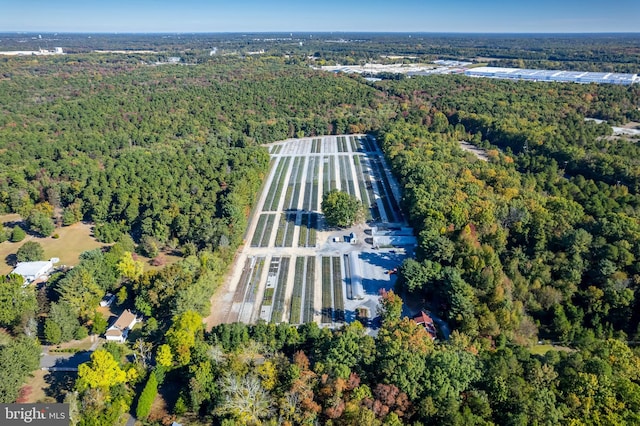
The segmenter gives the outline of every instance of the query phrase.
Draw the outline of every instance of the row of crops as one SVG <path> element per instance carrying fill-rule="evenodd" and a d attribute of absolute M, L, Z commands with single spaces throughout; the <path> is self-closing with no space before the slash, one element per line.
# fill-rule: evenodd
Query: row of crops
<path fill-rule="evenodd" d="M 282 157 L 278 163 L 273 179 L 263 206 L 263 211 L 277 211 L 284 184 L 285 177 L 287 173 L 291 159 L 291 157 Z"/>
<path fill-rule="evenodd" d="M 318 216 L 316 213 L 301 213 L 300 231 L 298 241 L 298 247 L 315 247 L 317 242 Z"/>
<path fill-rule="evenodd" d="M 371 158 L 370 162 L 374 177 L 375 180 L 378 187 L 378 191 L 388 222 L 399 222 L 403 220 L 400 212 L 399 206 L 393 194 L 390 183 L 389 183 L 387 174 L 385 173 L 383 164 L 381 158 Z"/>
<path fill-rule="evenodd" d="M 251 241 L 251 247 L 268 247 L 269 241 L 275 220 L 276 214 L 269 214 L 261 214 L 258 220 L 258 222 Z"/>
<path fill-rule="evenodd" d="M 360 138 L 360 141 L 365 152 L 373 152 L 377 151 L 377 146 L 375 140 L 370 136 L 366 136 L 362 138 Z"/>
<path fill-rule="evenodd" d="M 338 157 L 340 172 L 341 190 L 349 193 L 350 195 L 357 196 L 354 183 L 353 178 L 352 170 L 350 162 L 350 157 L 342 155 Z"/>
<path fill-rule="evenodd" d="M 294 234 L 296 217 L 296 213 L 287 212 L 282 214 L 276 231 L 275 247 L 293 247 L 293 238 Z"/>
<path fill-rule="evenodd" d="M 336 172 L 335 161 L 335 156 L 327 156 L 323 158 L 324 163 L 323 172 L 323 192 L 325 193 L 337 188 Z"/>
<path fill-rule="evenodd" d="M 376 201 L 375 200 L 375 195 L 373 189 L 373 185 L 371 181 L 368 169 L 366 169 L 366 174 L 363 166 L 364 156 L 356 155 L 358 156 L 354 156 L 354 163 L 358 180 L 358 184 L 362 203 L 368 208 L 367 213 L 367 220 L 372 220 L 376 221 L 380 220 L 380 216 Z"/>
<path fill-rule="evenodd" d="M 290 257 L 280 257 L 280 263 L 278 277 L 276 288 L 273 301 L 273 306 L 271 316 L 271 322 L 282 322 L 285 302 L 285 295 L 287 284 L 288 274 L 290 261 Z"/>
<path fill-rule="evenodd" d="M 307 168 L 307 172 L 303 202 L 303 210 L 313 211 L 317 209 L 318 203 L 318 178 L 320 162 L 321 161 L 319 157 L 309 157 L 309 163 Z"/>
<path fill-rule="evenodd" d="M 315 276 L 315 268 L 316 258 L 313 256 L 307 256 L 305 257 L 297 257 L 295 265 L 294 286 L 290 306 L 290 311 L 289 322 L 293 324 L 312 322 L 314 314 L 314 298 Z"/>
<path fill-rule="evenodd" d="M 355 137 L 351 136 L 349 136 L 349 140 L 351 147 L 352 152 L 360 152 L 362 151 L 362 147 L 360 143 L 359 142 L 359 138 L 357 141 Z"/>
<path fill-rule="evenodd" d="M 338 152 L 349 152 L 347 144 L 347 141 L 345 136 L 338 136 L 337 139 L 337 144 Z"/>
<path fill-rule="evenodd" d="M 265 257 L 249 257 L 246 261 L 237 287 L 233 297 L 233 303 L 241 305 L 237 316 L 239 321 L 251 321 L 252 310 L 256 300 L 256 296 L 265 262 Z"/>
<path fill-rule="evenodd" d="M 340 257 L 336 256 L 323 256 L 321 262 L 322 268 L 321 272 L 322 288 L 322 297 L 321 320 L 322 324 L 328 324 L 336 322 L 344 322 L 345 318 L 341 264 Z"/>
<path fill-rule="evenodd" d="M 305 157 L 294 157 L 291 175 L 289 181 L 285 195 L 285 201 L 284 199 L 283 209 L 297 209 L 301 190 L 303 173 L 305 160 Z"/>
<path fill-rule="evenodd" d="M 311 153 L 320 153 L 321 151 L 322 142 L 321 139 L 313 139 L 312 142 Z"/>
<path fill-rule="evenodd" d="M 275 146 L 271 146 L 270 151 L 271 154 L 278 154 L 282 151 L 283 145 L 273 145 Z"/>
<path fill-rule="evenodd" d="M 267 278 L 267 284 L 263 296 L 261 310 L 261 318 L 275 322 L 281 322 L 283 314 L 285 297 L 290 259 L 289 257 L 272 257 L 270 263 Z"/>

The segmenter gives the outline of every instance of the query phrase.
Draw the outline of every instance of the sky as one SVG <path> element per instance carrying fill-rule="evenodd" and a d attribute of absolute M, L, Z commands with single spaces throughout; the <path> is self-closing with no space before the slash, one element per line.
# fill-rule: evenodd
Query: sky
<path fill-rule="evenodd" d="M 0 32 L 22 31 L 29 32 L 321 32 L 330 31 L 359 32 L 438 32 L 545 33 L 640 32 L 640 0 L 538 0 L 534 1 L 520 0 L 439 0 L 315 0 L 42 0 L 0 0 Z"/>

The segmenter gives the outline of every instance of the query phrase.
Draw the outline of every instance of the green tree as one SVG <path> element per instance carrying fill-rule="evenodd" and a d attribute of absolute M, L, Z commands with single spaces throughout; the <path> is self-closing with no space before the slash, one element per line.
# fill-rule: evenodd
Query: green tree
<path fill-rule="evenodd" d="M 27 241 L 18 249 L 17 254 L 16 253 L 18 262 L 38 261 L 44 259 L 44 250 L 42 246 L 39 242 L 33 241 Z"/>
<path fill-rule="evenodd" d="M 99 311 L 95 311 L 92 319 L 91 330 L 92 334 L 100 334 L 104 333 L 107 328 L 108 324 L 107 320 L 104 317 Z"/>
<path fill-rule="evenodd" d="M 173 323 L 165 335 L 167 341 L 176 357 L 176 361 L 181 365 L 185 365 L 189 364 L 191 357 L 191 349 L 196 345 L 196 338 L 200 338 L 203 330 L 202 317 L 197 313 L 193 311 L 187 311 L 174 317 Z"/>
<path fill-rule="evenodd" d="M 54 321 L 50 318 L 46 318 L 44 325 L 44 336 L 47 342 L 51 344 L 59 344 L 62 340 L 62 330 L 60 326 Z"/>
<path fill-rule="evenodd" d="M 326 220 L 329 225 L 341 227 L 349 227 L 362 217 L 363 208 L 361 201 L 345 192 L 334 189 L 324 194 L 321 207 Z"/>
<path fill-rule="evenodd" d="M 60 295 L 60 300 L 66 303 L 75 316 L 79 317 L 86 321 L 90 319 L 99 303 L 105 293 L 104 289 L 96 282 L 94 274 L 87 268 L 82 265 L 79 265 L 67 273 L 63 279 L 59 282 L 56 290 Z"/>
<path fill-rule="evenodd" d="M 17 326 L 22 320 L 33 316 L 37 308 L 37 302 L 33 286 L 23 287 L 24 280 L 22 276 L 16 275 L 0 275 L 0 306 L 3 306 L 0 310 L 0 325 L 10 327 Z"/>
<path fill-rule="evenodd" d="M 158 384 L 156 376 L 152 371 L 138 400 L 136 411 L 136 417 L 139 419 L 146 419 L 150 413 L 153 402 L 157 394 L 158 390 Z"/>
<path fill-rule="evenodd" d="M 53 322 L 60 328 L 60 337 L 61 341 L 68 341 L 74 338 L 76 330 L 80 325 L 78 319 L 70 305 L 63 301 L 51 303 L 50 309 L 45 325 L 46 326 L 46 322 Z M 53 331 L 55 337 L 58 332 Z M 55 327 L 51 326 L 52 331 Z"/>
<path fill-rule="evenodd" d="M 144 263 L 138 260 L 134 260 L 132 253 L 127 251 L 123 253 L 122 257 L 117 265 L 118 272 L 127 279 L 132 281 L 137 279 L 142 275 L 144 268 Z"/>
<path fill-rule="evenodd" d="M 158 347 L 156 354 L 156 360 L 157 364 L 165 368 L 171 367 L 173 363 L 173 356 L 172 351 L 170 345 L 164 344 Z"/>
<path fill-rule="evenodd" d="M 26 232 L 19 226 L 15 226 L 12 230 L 10 240 L 12 242 L 19 242 L 23 240 L 26 236 Z"/>
<path fill-rule="evenodd" d="M 55 228 L 54 224 L 51 218 L 47 214 L 43 212 L 38 210 L 34 210 L 27 219 L 27 223 L 30 230 L 41 235 L 45 237 L 49 236 L 54 232 Z"/>
<path fill-rule="evenodd" d="M 3 368 L 2 377 L 0 381 L 0 403 L 11 403 L 15 402 L 20 388 L 28 375 L 39 367 L 39 362 L 41 349 L 37 340 L 23 336 L 12 340 L 5 344 L 0 344 L 0 364 Z"/>
<path fill-rule="evenodd" d="M 387 291 L 383 290 L 379 299 L 380 305 L 378 309 L 383 324 L 397 323 L 401 319 L 403 300 L 391 290 Z"/>

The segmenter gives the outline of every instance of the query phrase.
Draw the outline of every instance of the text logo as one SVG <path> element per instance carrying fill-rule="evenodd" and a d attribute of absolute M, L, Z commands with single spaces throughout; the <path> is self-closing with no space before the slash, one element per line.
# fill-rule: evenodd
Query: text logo
<path fill-rule="evenodd" d="M 64 426 L 69 426 L 69 404 L 0 404 L 0 424 L 4 426 L 29 425 Z"/>

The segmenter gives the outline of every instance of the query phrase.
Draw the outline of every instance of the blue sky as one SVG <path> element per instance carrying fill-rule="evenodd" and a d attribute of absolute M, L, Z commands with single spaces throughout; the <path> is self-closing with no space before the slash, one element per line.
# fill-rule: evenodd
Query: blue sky
<path fill-rule="evenodd" d="M 640 0 L 595 1 L 591 0 L 495 0 L 489 1 L 475 0 L 441 1 L 423 0 L 323 0 L 234 0 L 228 1 L 208 0 L 0 0 L 0 31 L 71 32 L 261 32 L 265 31 L 302 32 L 337 31 L 416 32 L 640 32 Z"/>

